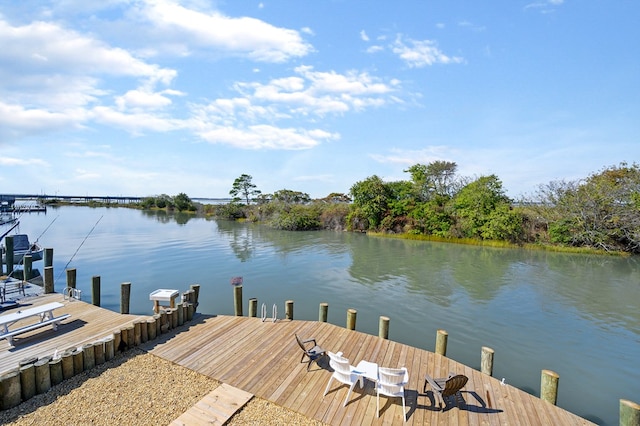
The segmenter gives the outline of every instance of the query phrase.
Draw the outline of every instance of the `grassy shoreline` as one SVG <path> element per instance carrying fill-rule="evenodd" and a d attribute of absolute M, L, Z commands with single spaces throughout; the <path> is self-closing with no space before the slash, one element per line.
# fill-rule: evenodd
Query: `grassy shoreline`
<path fill-rule="evenodd" d="M 455 244 L 478 246 L 496 248 L 533 250 L 555 252 L 560 253 L 579 254 L 602 255 L 611 256 L 630 257 L 631 253 L 619 251 L 609 251 L 585 247 L 572 247 L 558 246 L 546 244 L 534 243 L 516 244 L 504 241 L 488 240 L 480 240 L 468 238 L 459 238 L 457 239 L 426 235 L 416 234 L 394 234 L 378 232 L 367 232 L 367 235 L 375 237 L 400 239 Z"/>

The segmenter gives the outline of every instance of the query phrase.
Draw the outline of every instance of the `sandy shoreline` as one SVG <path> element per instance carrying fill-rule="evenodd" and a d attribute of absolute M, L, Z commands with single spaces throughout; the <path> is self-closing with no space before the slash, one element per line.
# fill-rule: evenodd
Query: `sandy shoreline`
<path fill-rule="evenodd" d="M 34 397 L 12 409 L 0 411 L 0 424 L 15 425 L 104 425 L 125 424 L 134 426 L 155 425 L 167 425 L 219 385 L 218 381 L 190 370 L 138 349 L 133 349 L 91 370 L 75 376 L 52 388 L 49 392 Z M 264 400 L 255 397 L 226 424 L 233 425 L 274 425 L 278 424 L 317 425 L 323 424 Z"/>

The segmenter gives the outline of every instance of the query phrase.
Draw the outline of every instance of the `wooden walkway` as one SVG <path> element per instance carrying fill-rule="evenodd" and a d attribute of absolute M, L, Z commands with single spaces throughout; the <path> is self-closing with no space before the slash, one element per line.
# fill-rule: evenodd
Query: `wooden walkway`
<path fill-rule="evenodd" d="M 178 418 L 171 422 L 169 426 L 223 425 L 241 408 L 253 397 L 253 395 L 224 383 L 211 392 Z"/>
<path fill-rule="evenodd" d="M 53 355 L 55 351 L 61 352 L 69 348 L 76 348 L 88 343 L 93 343 L 118 331 L 132 324 L 136 320 L 149 318 L 151 316 L 125 315 L 95 306 L 86 302 L 75 300 L 65 300 L 61 294 L 48 294 L 21 300 L 22 307 L 26 308 L 41 305 L 52 302 L 62 302 L 65 306 L 55 311 L 56 316 L 68 313 L 72 316 L 61 323 L 55 331 L 50 327 L 45 327 L 14 337 L 15 348 L 11 348 L 5 339 L 0 340 L 0 375 L 17 368 L 21 360 L 34 357 L 38 358 Z M 16 325 L 23 326 L 29 324 L 26 319 Z M 31 322 L 36 322 L 37 318 L 33 318 Z M 13 312 L 13 308 L 5 313 Z"/>
<path fill-rule="evenodd" d="M 223 316 L 208 317 L 198 316 L 197 321 L 186 326 L 188 330 L 162 335 L 146 348 L 151 353 L 317 420 L 333 425 L 377 424 L 404 425 L 400 399 L 381 398 L 381 414 L 377 419 L 375 390 L 369 382 L 363 390 L 356 386 L 347 407 L 342 407 L 348 387 L 335 382 L 324 399 L 323 392 L 331 375 L 325 362 L 307 372 L 305 364 L 300 363 L 301 351 L 294 340 L 294 332 L 304 338 L 316 338 L 319 345 L 333 352 L 342 351 L 354 366 L 361 360 L 371 361 L 387 367 L 407 366 L 410 376 L 406 397 L 409 424 L 484 425 L 590 425 L 590 422 L 509 385 L 501 385 L 499 381 L 469 367 L 437 354 L 366 334 L 325 323 L 306 321 L 293 321 L 263 322 L 258 318 Z M 425 372 L 434 377 L 445 377 L 450 372 L 464 374 L 470 379 L 461 395 L 464 401 L 443 411 L 438 409 L 431 392 L 423 392 Z"/>

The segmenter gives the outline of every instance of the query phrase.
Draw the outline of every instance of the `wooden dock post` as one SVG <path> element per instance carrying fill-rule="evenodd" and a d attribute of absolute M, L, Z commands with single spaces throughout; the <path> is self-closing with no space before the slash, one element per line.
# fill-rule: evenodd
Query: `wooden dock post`
<path fill-rule="evenodd" d="M 357 310 L 352 308 L 351 308 L 347 310 L 347 315 L 346 328 L 350 330 L 355 330 L 356 326 L 356 324 Z"/>
<path fill-rule="evenodd" d="M 72 353 L 73 354 L 73 358 L 74 374 L 76 375 L 82 373 L 84 370 L 84 356 L 83 352 L 81 348 L 75 348 Z"/>
<path fill-rule="evenodd" d="M 141 343 L 145 343 L 149 340 L 148 333 L 148 328 L 146 323 L 146 319 L 141 319 L 139 320 L 140 324 L 140 331 Z"/>
<path fill-rule="evenodd" d="M 6 410 L 15 407 L 21 403 L 21 392 L 20 373 L 18 369 L 16 369 L 7 373 L 0 377 L 0 390 L 2 388 L 0 409 Z M 12 261 L 8 266 L 13 264 Z M 11 249 L 10 253 L 12 253 Z"/>
<path fill-rule="evenodd" d="M 49 364 L 49 358 L 44 358 L 37 361 L 34 365 L 35 369 L 36 385 L 36 393 L 41 394 L 47 392 L 51 387 L 51 380 Z"/>
<path fill-rule="evenodd" d="M 193 319 L 195 312 L 195 307 L 193 303 L 189 303 L 187 306 L 187 320 L 190 321 Z"/>
<path fill-rule="evenodd" d="M 101 281 L 100 276 L 93 276 L 92 279 L 92 305 L 100 307 L 100 289 Z"/>
<path fill-rule="evenodd" d="M 151 319 L 147 319 L 146 323 L 148 338 L 151 342 L 153 339 L 154 341 L 157 336 L 157 331 L 156 320 L 153 318 L 149 318 Z"/>
<path fill-rule="evenodd" d="M 135 340 L 135 333 L 134 326 L 135 325 L 131 324 L 126 327 L 125 328 L 127 332 L 126 334 L 127 336 L 127 342 L 126 340 L 127 345 L 127 349 L 129 349 L 133 348 Z M 123 336 L 124 338 L 124 333 Z"/>
<path fill-rule="evenodd" d="M 121 330 L 117 330 L 113 332 L 114 342 L 114 348 L 117 353 L 121 352 L 122 342 L 122 332 Z"/>
<path fill-rule="evenodd" d="M 130 298 L 131 286 L 131 282 L 122 282 L 121 285 L 121 293 L 120 314 L 130 314 Z"/>
<path fill-rule="evenodd" d="M 84 371 L 91 370 L 96 364 L 95 356 L 95 352 L 93 344 L 87 343 L 82 346 L 83 360 L 83 365 Z"/>
<path fill-rule="evenodd" d="M 197 307 L 199 303 L 199 300 L 200 284 L 193 284 L 191 285 L 190 286 L 190 291 L 191 289 L 194 293 L 194 301 L 193 299 L 194 308 L 198 308 Z"/>
<path fill-rule="evenodd" d="M 257 298 L 250 298 L 249 301 L 249 317 L 257 317 L 257 310 L 258 302 Z"/>
<path fill-rule="evenodd" d="M 74 268 L 70 269 L 67 269 L 66 272 L 67 287 L 74 288 L 76 288 L 76 284 L 77 270 Z"/>
<path fill-rule="evenodd" d="M 13 272 L 14 268 L 14 237 L 9 235 L 5 236 L 5 261 L 7 268 L 6 274 L 9 275 Z"/>
<path fill-rule="evenodd" d="M 48 294 L 55 293 L 54 282 L 54 275 L 53 266 L 49 266 L 44 268 L 44 284 L 43 289 L 45 294 Z"/>
<path fill-rule="evenodd" d="M 33 260 L 32 259 L 32 255 L 30 254 L 25 254 L 23 257 L 23 281 L 27 281 L 31 279 L 32 277 L 32 269 L 33 271 L 32 264 Z"/>
<path fill-rule="evenodd" d="M 552 404 L 556 405 L 557 399 L 559 376 L 558 374 L 550 370 L 542 370 L 541 377 L 541 385 L 540 398 Z"/>
<path fill-rule="evenodd" d="M 435 353 L 442 355 L 442 356 L 446 356 L 448 338 L 448 334 L 445 330 L 439 329 L 437 332 L 435 349 Z"/>
<path fill-rule="evenodd" d="M 53 248 L 46 248 L 44 249 L 43 262 L 43 266 L 44 268 L 53 266 Z"/>
<path fill-rule="evenodd" d="M 235 316 L 243 316 L 242 303 L 242 285 L 238 285 L 233 287 L 234 289 L 234 310 Z"/>
<path fill-rule="evenodd" d="M 379 332 L 378 336 L 384 339 L 388 339 L 389 333 L 389 326 L 390 318 L 386 316 L 380 316 L 379 321 Z"/>
<path fill-rule="evenodd" d="M 484 346 L 483 345 L 481 352 L 481 372 L 488 375 L 492 376 L 493 369 L 494 349 Z"/>
<path fill-rule="evenodd" d="M 96 366 L 105 363 L 106 359 L 105 354 L 105 346 L 104 341 L 100 340 L 98 341 L 93 343 L 94 354 L 95 358 L 95 364 Z"/>
<path fill-rule="evenodd" d="M 20 380 L 22 400 L 25 401 L 31 398 L 36 395 L 35 372 L 35 367 L 33 363 L 23 365 L 19 367 L 20 375 Z"/>
<path fill-rule="evenodd" d="M 55 386 L 59 384 L 64 380 L 63 376 L 62 365 L 62 358 L 56 358 L 49 361 L 50 378 L 51 386 Z"/>
<path fill-rule="evenodd" d="M 324 302 L 319 304 L 319 321 L 322 322 L 327 322 L 328 316 L 328 303 Z"/>
<path fill-rule="evenodd" d="M 67 350 L 62 353 L 62 368 L 63 380 L 67 380 L 74 376 L 73 355 L 73 350 Z"/>
<path fill-rule="evenodd" d="M 640 404 L 635 403 L 629 400 L 620 399 L 620 417 L 619 422 L 620 426 L 636 426 L 640 425 Z"/>
<path fill-rule="evenodd" d="M 294 301 L 292 300 L 287 300 L 285 303 L 285 319 L 289 320 L 293 320 L 294 318 Z"/>

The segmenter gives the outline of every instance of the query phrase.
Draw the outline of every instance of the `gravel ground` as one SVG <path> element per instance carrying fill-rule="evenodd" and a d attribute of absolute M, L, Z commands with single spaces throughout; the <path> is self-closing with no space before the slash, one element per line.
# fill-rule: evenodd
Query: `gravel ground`
<path fill-rule="evenodd" d="M 45 426 L 54 425 L 167 425 L 219 385 L 217 381 L 138 349 L 134 349 L 84 373 L 78 375 L 52 388 L 49 392 L 35 397 L 10 410 L 0 411 L 0 424 Z M 229 421 L 228 425 L 322 425 L 295 412 L 255 397 Z"/>

